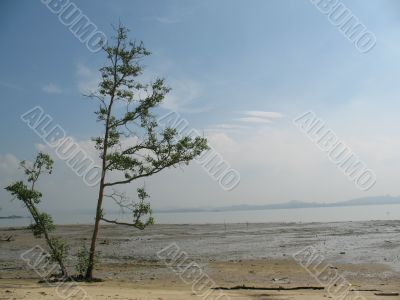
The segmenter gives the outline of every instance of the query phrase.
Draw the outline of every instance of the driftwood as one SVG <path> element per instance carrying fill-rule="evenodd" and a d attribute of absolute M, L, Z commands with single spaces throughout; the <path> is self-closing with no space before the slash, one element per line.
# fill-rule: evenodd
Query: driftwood
<path fill-rule="evenodd" d="M 258 290 L 277 291 L 284 291 L 303 290 L 324 290 L 324 287 L 318 286 L 307 286 L 287 287 L 281 287 L 283 286 L 275 287 L 254 287 L 242 285 L 241 286 L 227 287 L 217 287 L 213 289 L 218 290 L 242 290 L 240 289 L 248 290 Z"/>
<path fill-rule="evenodd" d="M 352 289 L 349 291 L 358 292 L 382 292 L 382 290 L 378 289 Z"/>
<path fill-rule="evenodd" d="M 2 238 L 1 237 L 0 242 L 9 242 L 14 241 L 14 236 L 12 235 L 10 235 L 4 238 Z"/>
<path fill-rule="evenodd" d="M 399 296 L 399 293 L 397 292 L 377 292 L 379 293 L 375 293 L 374 295 L 379 296 Z"/>

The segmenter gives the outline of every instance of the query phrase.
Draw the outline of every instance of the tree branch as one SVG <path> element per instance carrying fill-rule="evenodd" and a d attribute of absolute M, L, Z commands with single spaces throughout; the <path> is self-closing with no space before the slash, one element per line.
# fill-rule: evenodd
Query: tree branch
<path fill-rule="evenodd" d="M 134 227 L 138 229 L 142 230 L 145 228 L 142 226 L 138 226 L 137 224 L 133 223 L 120 222 L 116 220 L 110 220 L 103 217 L 100 219 L 105 222 L 118 225 L 122 225 L 127 226 Z"/>

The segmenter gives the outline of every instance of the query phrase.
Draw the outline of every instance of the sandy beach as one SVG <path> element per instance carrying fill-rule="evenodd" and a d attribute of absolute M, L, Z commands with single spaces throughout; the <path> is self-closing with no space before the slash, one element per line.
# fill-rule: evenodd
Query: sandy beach
<path fill-rule="evenodd" d="M 299 263 L 292 255 L 310 246 L 317 250 L 326 264 L 348 283 L 348 299 L 361 295 L 368 299 L 395 299 L 399 296 L 377 296 L 376 293 L 388 293 L 399 292 L 400 280 L 400 222 L 390 221 L 298 224 L 294 223 L 203 225 L 155 225 L 144 231 L 139 231 L 117 226 L 106 226 L 102 228 L 99 249 L 101 256 L 101 262 L 96 270 L 96 276 L 105 281 L 97 283 L 79 283 L 85 292 L 94 299 L 196 299 L 200 298 L 209 299 L 218 291 L 232 299 L 323 299 L 335 296 L 329 288 Z M 0 263 L 1 268 L 0 291 L 0 299 L 64 299 L 58 294 L 60 283 L 39 283 L 40 277 L 21 257 L 20 255 L 37 244 L 45 247 L 41 240 L 34 239 L 28 230 L 21 228 L 2 228 L 0 232 L 1 237 L 12 235 L 14 240 L 10 242 L 1 242 Z M 162 259 L 159 253 L 172 245 L 188 256 L 184 267 L 193 262 L 213 281 L 211 297 L 197 294 L 191 282 L 185 282 L 176 267 L 180 263 Z M 74 273 L 75 254 L 82 243 L 87 242 L 92 226 L 84 225 L 72 225 L 58 227 L 57 235 L 67 237 L 71 242 L 70 256 L 68 263 L 71 273 Z M 70 299 L 80 299 L 76 296 Z"/>
<path fill-rule="evenodd" d="M 0 35 L 2 42 L 0 85 L 3 106 L 0 111 L 0 300 L 295 300 L 345 300 L 400 299 L 400 117 L 399 60 L 400 1 L 322 0 L 301 1 L 277 0 L 179 0 L 128 1 L 84 0 L 0 0 Z"/>

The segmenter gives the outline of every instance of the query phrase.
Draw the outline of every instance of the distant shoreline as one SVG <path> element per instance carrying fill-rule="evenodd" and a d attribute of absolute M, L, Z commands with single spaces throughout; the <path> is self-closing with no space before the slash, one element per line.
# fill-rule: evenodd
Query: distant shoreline
<path fill-rule="evenodd" d="M 223 212 L 242 211 L 265 210 L 292 209 L 317 208 L 324 208 L 347 207 L 375 206 L 380 205 L 400 205 L 400 197 L 390 197 L 390 199 L 386 199 L 381 201 L 375 201 L 367 202 L 371 199 L 358 199 L 341 202 L 331 203 L 310 203 L 297 201 L 293 201 L 280 204 L 254 205 L 241 205 L 221 207 L 209 208 L 187 208 L 165 209 L 153 209 L 154 213 L 180 213 L 213 212 Z"/>
<path fill-rule="evenodd" d="M 23 219 L 28 217 L 13 215 L 9 216 L 0 216 L 0 219 Z"/>
<path fill-rule="evenodd" d="M 352 201 L 345 204 L 347 205 L 333 203 L 319 205 L 316 203 L 308 203 L 309 207 L 303 207 L 298 203 L 291 203 L 291 206 L 282 204 L 278 205 L 260 206 L 245 205 L 222 208 L 199 208 L 185 209 L 153 210 L 153 216 L 158 224 L 217 224 L 250 223 L 316 223 L 380 220 L 400 220 L 400 203 L 356 203 Z M 51 212 L 55 224 L 93 224 L 93 213 L 74 211 L 59 211 L 57 212 Z M 0 227 L 19 226 L 28 226 L 32 221 L 30 218 L 22 217 L 11 219 L 9 217 L 0 219 Z M 124 214 L 110 210 L 108 213 L 111 217 L 124 221 L 130 221 L 132 216 L 129 214 Z M 296 204 L 296 208 L 292 205 Z"/>
<path fill-rule="evenodd" d="M 400 220 L 398 219 L 371 219 L 367 220 L 348 220 L 326 221 L 257 221 L 252 221 L 216 222 L 211 221 L 202 223 L 156 223 L 149 227 L 154 229 L 158 228 L 171 227 L 185 227 L 189 226 L 196 227 L 219 226 L 223 227 L 230 226 L 258 226 L 262 225 L 275 226 L 283 226 L 300 225 L 304 226 L 309 225 L 320 226 L 324 226 L 328 224 L 359 224 L 370 223 L 383 222 L 388 223 L 399 224 Z M 92 228 L 94 224 L 90 223 L 54 223 L 59 228 L 79 227 L 82 228 Z M 28 229 L 28 225 L 0 225 L 0 231 L 3 230 L 12 229 L 16 230 L 23 229 Z M 104 227 L 109 227 L 121 226 L 123 225 L 106 224 L 101 225 Z M 23 217 L 17 219 L 28 219 Z"/>

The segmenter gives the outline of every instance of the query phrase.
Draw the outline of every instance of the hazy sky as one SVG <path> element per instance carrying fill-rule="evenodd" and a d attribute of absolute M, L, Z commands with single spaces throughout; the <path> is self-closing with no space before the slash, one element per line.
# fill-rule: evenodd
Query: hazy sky
<path fill-rule="evenodd" d="M 399 195 L 398 171 L 400 167 L 400 83 L 400 6 L 397 0 L 342 1 L 377 38 L 376 46 L 364 55 L 308 0 L 214 1 L 147 1 L 73 1 L 107 36 L 112 34 L 112 25 L 120 21 L 131 30 L 131 37 L 143 41 L 153 55 L 145 61 L 147 79 L 162 75 L 173 90 L 159 113 L 177 111 L 195 128 L 206 135 L 211 143 L 241 176 L 239 187 L 225 192 L 197 163 L 185 168 L 168 170 L 144 181 L 154 207 L 186 207 L 273 203 L 293 200 L 330 202 L 365 196 L 388 194 Z M 81 96 L 82 92 L 95 86 L 98 80 L 98 70 L 105 61 L 102 53 L 92 53 L 39 1 L 4 1 L 0 2 L 1 71 L 0 76 L 1 101 L 0 120 L 1 145 L 0 150 L 0 196 L 3 213 L 18 210 L 19 203 L 9 203 L 10 197 L 2 188 L 23 174 L 18 168 L 18 160 L 33 158 L 37 149 L 43 149 L 41 139 L 21 121 L 20 115 L 38 104 L 92 155 L 96 157 L 89 140 L 101 132 L 101 126 L 95 122 L 95 105 Z M 367 192 L 361 191 L 292 123 L 293 119 L 309 110 L 314 111 L 377 175 L 376 185 Z M 44 194 L 44 205 L 52 209 L 69 210 L 95 207 L 97 188 L 89 188 L 62 161 L 56 160 L 54 175 L 43 180 L 39 186 Z M 130 193 L 136 189 L 133 185 L 126 190 Z"/>

